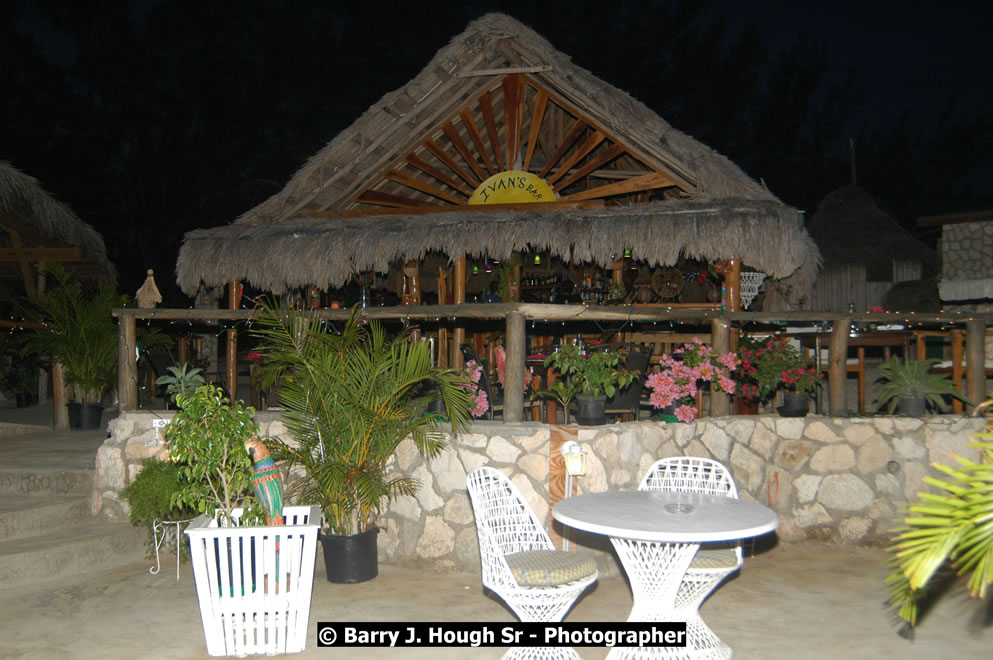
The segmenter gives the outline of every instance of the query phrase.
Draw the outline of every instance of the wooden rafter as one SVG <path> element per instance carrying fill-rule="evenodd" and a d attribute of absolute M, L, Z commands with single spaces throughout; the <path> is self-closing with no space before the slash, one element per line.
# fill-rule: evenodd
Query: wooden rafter
<path fill-rule="evenodd" d="M 422 143 L 428 150 L 451 170 L 474 189 L 478 186 L 482 179 L 473 179 L 471 175 L 458 165 L 458 163 L 451 157 L 435 142 L 429 139 Z"/>
<path fill-rule="evenodd" d="M 414 207 L 425 208 L 438 208 L 438 206 L 422 200 L 412 199 L 374 190 L 367 190 L 357 197 L 356 201 L 361 203 L 400 208 Z"/>
<path fill-rule="evenodd" d="M 606 135 L 602 132 L 598 130 L 591 135 L 557 170 L 554 175 L 548 178 L 547 182 L 552 185 L 568 172 L 582 159 L 592 152 L 602 142 L 606 139 Z"/>
<path fill-rule="evenodd" d="M 479 166 L 475 158 L 453 124 L 449 121 L 442 129 L 444 133 L 461 157 L 466 162 L 481 181 L 487 178 L 487 174 L 485 174 Z"/>
<path fill-rule="evenodd" d="M 471 196 L 472 190 L 465 187 L 457 180 L 449 176 L 441 170 L 429 164 L 415 154 L 411 153 L 406 156 L 405 160 L 413 166 L 439 181 L 462 193 L 467 197 Z"/>
<path fill-rule="evenodd" d="M 553 190 L 558 191 L 566 188 L 570 185 L 590 172 L 602 166 L 618 157 L 625 152 L 625 148 L 621 145 L 616 144 L 606 149 L 599 155 L 577 170 L 566 179 L 553 186 Z"/>
<path fill-rule="evenodd" d="M 522 211 L 533 211 L 539 204 L 543 210 L 564 210 L 581 209 L 590 210 L 604 208 L 604 201 L 596 198 L 591 200 L 496 204 L 487 204 L 456 206 L 424 206 L 416 208 L 366 209 L 350 209 L 343 214 L 347 217 L 355 217 L 389 215 L 419 215 L 456 212 L 465 213 L 490 213 L 503 210 Z M 321 212 L 311 214 L 320 218 Z"/>
<path fill-rule="evenodd" d="M 79 248 L 63 247 L 22 247 L 20 254 L 13 248 L 0 248 L 0 262 L 18 262 L 22 256 L 30 262 L 78 262 L 84 260 L 82 252 Z"/>
<path fill-rule="evenodd" d="M 644 175 L 608 184 L 591 189 L 560 197 L 558 201 L 576 201 L 599 198 L 677 185 L 673 179 L 665 174 L 654 172 Z"/>
<path fill-rule="evenodd" d="M 498 170 L 494 168 L 484 143 L 473 118 L 468 108 L 463 108 L 460 112 L 460 117 L 472 142 L 483 161 L 489 175 L 496 174 Z"/>
<path fill-rule="evenodd" d="M 569 131 L 563 138 L 560 144 L 548 159 L 545 165 L 539 173 L 539 176 L 545 178 L 554 166 L 582 135 L 589 125 L 581 118 L 577 118 Z"/>
<path fill-rule="evenodd" d="M 525 98 L 524 90 L 525 80 L 520 74 L 514 74 L 503 77 L 502 83 L 504 99 L 505 142 L 508 168 L 516 168 L 517 158 L 519 153 L 521 130 L 523 118 L 523 105 Z"/>
<path fill-rule="evenodd" d="M 389 208 L 401 213 L 415 209 L 435 209 L 447 205 L 463 209 L 482 180 L 508 169 L 522 169 L 542 177 L 558 193 L 571 188 L 589 188 L 567 195 L 570 201 L 588 201 L 675 186 L 687 191 L 687 180 L 670 170 L 652 171 L 651 159 L 639 155 L 602 126 L 560 98 L 558 94 L 525 74 L 511 73 L 500 78 L 474 98 L 458 105 L 448 119 L 441 119 L 433 136 L 425 139 L 393 166 L 385 168 L 379 178 L 369 181 L 369 186 L 351 201 L 356 204 L 369 204 L 379 208 L 355 208 L 343 215 L 369 215 Z M 623 171 L 614 170 L 618 157 L 629 155 L 633 162 Z M 585 178 L 590 178 L 584 186 L 575 185 Z M 422 149 L 433 155 L 428 159 Z"/>
<path fill-rule="evenodd" d="M 460 204 L 464 201 L 414 177 L 395 170 L 388 170 L 384 176 L 385 178 L 425 193 L 453 204 Z"/>
<path fill-rule="evenodd" d="M 548 93 L 543 89 L 539 88 L 535 100 L 535 105 L 533 110 L 529 134 L 527 142 L 527 150 L 522 169 L 529 172 L 534 152 L 536 147 L 541 126 L 547 106 L 548 100 Z"/>
<path fill-rule="evenodd" d="M 490 92 L 486 91 L 479 97 L 480 108 L 484 121 L 497 165 L 498 170 L 503 171 L 505 167 L 500 146 L 499 137 L 494 114 Z"/>

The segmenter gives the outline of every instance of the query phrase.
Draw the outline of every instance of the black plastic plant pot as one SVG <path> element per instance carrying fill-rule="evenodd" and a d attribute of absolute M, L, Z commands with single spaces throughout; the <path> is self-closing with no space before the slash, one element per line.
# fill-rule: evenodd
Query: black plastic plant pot
<path fill-rule="evenodd" d="M 103 405 L 98 403 L 78 402 L 71 402 L 67 404 L 70 427 L 74 429 L 90 430 L 100 428 L 103 410 Z"/>
<path fill-rule="evenodd" d="M 325 561 L 327 580 L 333 583 L 356 583 L 370 580 L 378 576 L 378 562 L 377 537 L 379 529 L 374 527 L 360 533 L 346 536 L 340 535 L 327 535 L 322 532 L 319 536 L 322 545 Z"/>

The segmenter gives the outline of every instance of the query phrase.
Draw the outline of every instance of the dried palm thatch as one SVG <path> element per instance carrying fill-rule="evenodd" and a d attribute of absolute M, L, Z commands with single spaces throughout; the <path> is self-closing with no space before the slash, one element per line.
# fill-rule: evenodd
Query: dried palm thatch
<path fill-rule="evenodd" d="M 83 221 L 67 206 L 45 191 L 36 179 L 20 171 L 8 162 L 0 161 L 0 232 L 5 233 L 4 239 L 10 248 L 10 230 L 16 231 L 25 248 L 78 248 L 81 259 L 65 263 L 66 271 L 76 276 L 90 277 L 116 284 L 116 270 L 108 259 L 102 237 L 93 227 Z M 8 262 L 0 271 L 0 275 L 6 279 L 22 279 L 16 263 Z"/>
<path fill-rule="evenodd" d="M 823 259 L 823 268 L 828 269 L 850 265 L 861 265 L 891 274 L 893 261 L 919 261 L 926 271 L 935 271 L 939 265 L 939 258 L 936 252 L 903 228 L 896 220 L 879 208 L 870 195 L 857 185 L 847 185 L 830 193 L 823 198 L 808 223 L 807 230 L 816 243 Z"/>
<path fill-rule="evenodd" d="M 443 48 L 410 83 L 384 97 L 304 164 L 281 191 L 225 227 L 192 231 L 186 235 L 177 264 L 178 283 L 190 295 L 202 284 L 214 287 L 236 279 L 276 293 L 311 284 L 323 287 L 338 287 L 358 271 L 384 271 L 399 259 L 419 259 L 430 251 L 442 251 L 454 260 L 463 254 L 504 258 L 522 249 L 546 250 L 566 260 L 590 259 L 605 266 L 625 248 L 650 265 L 674 265 L 680 255 L 710 259 L 742 257 L 745 263 L 777 277 L 792 275 L 812 284 L 820 258 L 795 209 L 788 207 L 723 156 L 674 128 L 643 104 L 578 67 L 537 33 L 506 15 L 490 14 L 475 21 Z M 403 160 L 404 155 L 441 131 L 440 126 L 493 85 L 493 76 L 477 75 L 481 70 L 504 70 L 524 70 L 542 86 L 554 92 L 633 151 L 650 168 L 667 174 L 679 187 L 650 202 L 591 209 L 544 209 L 540 203 L 524 211 L 465 211 L 455 207 L 443 213 L 344 217 L 370 179 Z"/>

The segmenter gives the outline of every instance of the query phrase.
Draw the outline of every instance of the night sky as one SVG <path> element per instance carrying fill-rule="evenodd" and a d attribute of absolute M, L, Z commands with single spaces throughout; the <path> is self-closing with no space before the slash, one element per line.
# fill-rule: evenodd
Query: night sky
<path fill-rule="evenodd" d="M 812 214 L 820 197 L 849 182 L 849 139 L 855 143 L 859 183 L 911 232 L 919 216 L 993 208 L 993 97 L 989 68 L 993 13 L 976 3 L 735 1 L 695 2 L 493 2 L 370 4 L 326 2 L 170 2 L 150 0 L 75 2 L 0 0 L 0 82 L 4 87 L 0 157 L 34 177 L 104 235 L 111 258 L 119 267 L 121 291 L 133 292 L 152 266 L 169 304 L 186 304 L 170 279 L 184 231 L 226 223 L 280 189 L 299 166 L 384 94 L 408 82 L 466 23 L 488 11 L 504 11 L 534 28 L 581 66 L 646 103 L 669 122 L 731 158 L 787 202 Z"/>

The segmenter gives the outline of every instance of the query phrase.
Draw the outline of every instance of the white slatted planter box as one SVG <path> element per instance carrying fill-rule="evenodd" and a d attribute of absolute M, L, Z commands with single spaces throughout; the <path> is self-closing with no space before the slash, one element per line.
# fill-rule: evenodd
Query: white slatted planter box
<path fill-rule="evenodd" d="M 318 531 L 321 519 L 319 506 L 289 506 L 283 508 L 287 525 L 254 527 L 219 527 L 216 520 L 200 515 L 185 531 L 189 539 L 197 593 L 208 652 L 210 656 L 295 653 L 305 649 L 311 604 Z M 242 514 L 242 509 L 234 509 L 235 519 Z"/>

